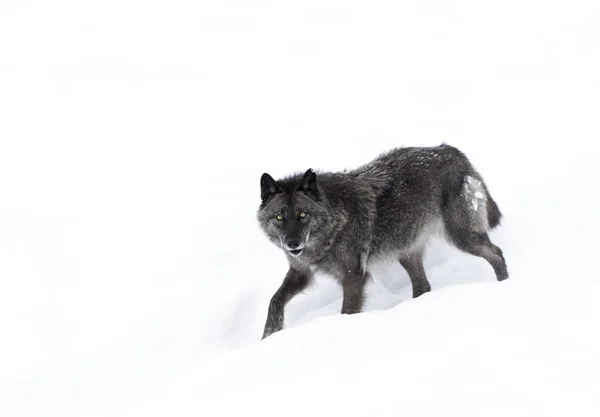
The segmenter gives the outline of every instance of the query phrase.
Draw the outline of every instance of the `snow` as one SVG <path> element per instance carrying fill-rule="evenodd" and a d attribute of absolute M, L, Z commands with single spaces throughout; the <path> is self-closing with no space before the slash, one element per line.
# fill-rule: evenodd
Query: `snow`
<path fill-rule="evenodd" d="M 600 4 L 596 1 L 506 1 L 501 7 L 474 1 L 368 2 L 325 0 L 298 3 L 230 0 L 220 2 L 112 0 L 96 3 L 68 1 L 9 1 L 0 2 L 0 335 L 0 416 L 164 416 L 252 414 L 291 415 L 597 416 L 600 412 L 600 367 L 599 186 Z M 481 172 L 505 217 L 490 239 L 504 250 L 511 278 L 499 284 L 487 263 L 435 241 L 424 260 L 433 291 L 413 301 L 409 278 L 399 265 L 381 266 L 369 284 L 365 314 L 340 316 L 341 290 L 330 277 L 322 276 L 286 309 L 286 329 L 260 342 L 268 302 L 286 272 L 286 258 L 262 236 L 256 223 L 260 175 L 266 171 L 275 177 L 310 168 L 340 170 L 364 164 L 379 153 L 400 145 L 437 145 L 443 141 L 461 148 Z"/>
<path fill-rule="evenodd" d="M 318 415 L 396 415 L 400 413 L 419 415 L 539 415 L 574 413 L 578 415 L 594 415 L 598 403 L 597 356 L 600 340 L 591 330 L 597 323 L 595 304 L 600 301 L 598 288 L 554 285 L 547 289 L 511 283 L 507 285 L 468 284 L 461 288 L 449 288 L 424 296 L 420 303 L 406 303 L 392 310 L 352 318 L 332 316 L 272 337 L 266 343 L 191 370 L 166 394 L 167 404 L 185 403 L 191 388 L 203 392 L 196 400 L 200 410 L 217 410 L 224 415 L 243 412 L 274 413 L 281 406 L 290 415 L 305 415 L 318 406 Z M 169 410 L 156 407 L 153 400 L 144 413 L 159 415 Z M 582 302 L 575 307 L 564 297 L 575 297 Z M 236 401 L 226 400 L 231 391 L 236 393 Z M 178 415 L 188 415 L 185 409 L 175 408 Z M 423 320 L 435 310 L 435 319 Z"/>

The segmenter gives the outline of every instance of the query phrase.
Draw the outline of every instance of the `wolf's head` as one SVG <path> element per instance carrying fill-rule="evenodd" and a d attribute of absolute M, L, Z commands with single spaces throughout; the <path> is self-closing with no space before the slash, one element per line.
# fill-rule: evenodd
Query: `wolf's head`
<path fill-rule="evenodd" d="M 257 215 L 260 226 L 270 240 L 292 256 L 297 257 L 316 248 L 324 238 L 324 234 L 331 219 L 325 204 L 325 199 L 317 183 L 317 174 L 310 168 L 304 174 L 276 181 L 266 172 L 261 177 L 261 204 Z"/>

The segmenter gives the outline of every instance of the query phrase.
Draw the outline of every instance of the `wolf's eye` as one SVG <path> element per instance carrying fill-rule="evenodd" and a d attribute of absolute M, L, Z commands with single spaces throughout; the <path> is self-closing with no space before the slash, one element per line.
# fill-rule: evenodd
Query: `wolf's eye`
<path fill-rule="evenodd" d="M 300 217 L 305 217 L 306 215 L 306 213 L 302 212 L 300 213 Z"/>
<path fill-rule="evenodd" d="M 277 220 L 282 220 L 283 218 L 284 217 L 280 214 L 276 216 Z"/>

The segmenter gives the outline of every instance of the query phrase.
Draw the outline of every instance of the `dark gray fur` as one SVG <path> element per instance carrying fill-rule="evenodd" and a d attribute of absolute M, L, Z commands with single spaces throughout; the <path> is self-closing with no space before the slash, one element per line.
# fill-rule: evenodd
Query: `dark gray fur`
<path fill-rule="evenodd" d="M 337 173 L 308 171 L 275 181 L 267 172 L 261 176 L 261 202 L 257 215 L 260 226 L 270 240 L 287 254 L 289 269 L 280 287 L 271 298 L 263 338 L 283 328 L 285 305 L 307 286 L 316 271 L 328 272 L 338 278 L 343 290 L 342 314 L 360 313 L 363 303 L 363 290 L 369 276 L 369 266 L 376 261 L 397 260 L 406 270 L 411 280 L 415 298 L 431 290 L 422 262 L 423 254 L 429 238 L 436 234 L 444 236 L 450 244 L 466 252 L 486 259 L 494 269 L 498 282 L 508 278 L 507 267 L 501 250 L 490 241 L 487 232 L 499 225 L 502 215 L 480 175 L 461 151 L 444 143 L 435 147 L 405 147 L 395 149 L 381 155 L 371 162 L 353 170 Z"/>

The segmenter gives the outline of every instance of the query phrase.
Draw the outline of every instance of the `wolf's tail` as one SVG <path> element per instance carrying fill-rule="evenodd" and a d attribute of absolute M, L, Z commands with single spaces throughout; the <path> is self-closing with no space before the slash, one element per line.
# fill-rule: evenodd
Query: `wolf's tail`
<path fill-rule="evenodd" d="M 500 224 L 502 218 L 502 214 L 497 204 L 491 196 L 489 192 L 487 192 L 487 212 L 489 228 L 493 229 Z"/>
<path fill-rule="evenodd" d="M 481 174 L 471 166 L 472 171 L 473 172 L 469 173 L 480 181 L 486 196 L 487 218 L 487 222 L 488 230 L 491 230 L 499 226 L 503 217 L 498 205 L 493 198 Z"/>
<path fill-rule="evenodd" d="M 473 184 L 475 188 L 474 191 L 478 191 L 477 188 L 482 187 L 479 191 L 484 193 L 486 198 L 486 205 L 487 213 L 481 210 L 473 217 L 471 226 L 479 230 L 490 230 L 499 226 L 503 216 L 497 204 L 490 194 L 487 185 L 482 176 L 461 150 L 442 142 L 442 145 L 451 158 L 451 162 L 447 165 L 455 167 L 457 163 L 462 175 L 460 176 L 461 180 L 457 183 L 447 178 L 447 189 L 452 191 L 448 194 L 459 196 L 463 191 L 462 189 L 465 185 L 465 181 L 470 184 L 471 182 L 470 178 L 474 178 L 479 182 Z M 456 201 L 455 209 L 459 212 L 466 208 L 468 210 L 469 202 L 465 208 L 465 201 L 464 197 L 459 197 Z M 464 223 L 464 217 L 455 219 L 459 223 Z M 477 212 L 477 204 L 474 207 Z M 448 177 L 453 178 L 452 174 Z M 452 206 L 454 202 L 449 203 Z"/>

